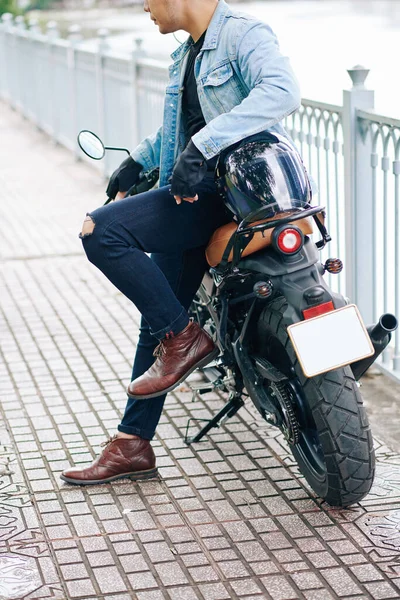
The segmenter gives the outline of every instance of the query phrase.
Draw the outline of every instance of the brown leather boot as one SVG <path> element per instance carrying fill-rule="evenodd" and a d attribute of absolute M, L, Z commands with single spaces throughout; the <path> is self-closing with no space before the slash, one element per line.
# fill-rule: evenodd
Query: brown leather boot
<path fill-rule="evenodd" d="M 152 366 L 141 376 L 130 383 L 127 392 L 132 399 L 146 399 L 156 397 L 172 390 L 183 381 L 197 368 L 204 366 L 218 356 L 219 351 L 210 337 L 196 322 L 191 322 L 184 330 L 175 336 L 161 341 L 154 352 L 156 359 Z"/>
<path fill-rule="evenodd" d="M 153 478 L 157 475 L 157 469 L 155 466 L 155 457 L 154 452 L 149 441 L 139 437 L 131 438 L 120 438 L 115 435 L 107 441 L 102 444 L 105 448 L 97 459 L 88 467 L 82 469 L 74 468 L 64 471 L 60 476 L 62 480 L 70 484 L 85 485 L 91 485 L 111 482 L 123 478 L 129 478 L 134 481 L 139 480 Z"/>

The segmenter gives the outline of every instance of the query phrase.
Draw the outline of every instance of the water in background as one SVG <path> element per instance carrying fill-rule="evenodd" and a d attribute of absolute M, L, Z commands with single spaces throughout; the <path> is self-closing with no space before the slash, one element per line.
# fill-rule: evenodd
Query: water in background
<path fill-rule="evenodd" d="M 400 89 L 398 59 L 400 47 L 400 0 L 273 0 L 233 4 L 233 7 L 255 15 L 270 25 L 278 36 L 282 51 L 289 56 L 300 83 L 303 97 L 339 104 L 342 98 L 342 89 L 352 85 L 346 71 L 358 63 L 372 69 L 366 84 L 376 90 L 376 111 L 400 119 Z M 162 57 L 168 60 L 169 54 L 179 45 L 172 35 L 162 36 L 146 14 L 133 9 L 115 11 L 105 18 L 98 15 L 93 26 L 110 28 L 121 32 L 113 37 L 112 46 L 131 51 L 133 35 L 143 38 L 143 48 L 152 56 Z M 186 34 L 179 31 L 176 36 L 180 41 L 184 41 Z"/>

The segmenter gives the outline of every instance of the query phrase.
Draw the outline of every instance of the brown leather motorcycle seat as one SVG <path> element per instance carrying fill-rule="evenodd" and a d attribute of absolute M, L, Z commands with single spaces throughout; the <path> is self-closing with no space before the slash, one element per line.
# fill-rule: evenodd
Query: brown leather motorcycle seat
<path fill-rule="evenodd" d="M 206 250 L 206 256 L 208 263 L 211 267 L 217 266 L 221 261 L 223 254 L 228 242 L 232 235 L 237 230 L 238 224 L 233 221 L 222 226 L 215 231 L 208 244 Z M 268 246 L 271 245 L 274 228 L 270 228 L 262 232 L 256 232 L 253 238 L 241 255 L 244 257 Z M 292 223 L 302 231 L 305 236 L 313 233 L 312 217 L 297 220 Z M 256 224 L 264 223 L 276 219 L 276 217 L 273 219 L 267 219 L 253 223 Z M 233 252 L 232 250 L 229 256 L 229 261 L 232 261 Z M 282 218 L 292 213 L 281 213 Z"/>

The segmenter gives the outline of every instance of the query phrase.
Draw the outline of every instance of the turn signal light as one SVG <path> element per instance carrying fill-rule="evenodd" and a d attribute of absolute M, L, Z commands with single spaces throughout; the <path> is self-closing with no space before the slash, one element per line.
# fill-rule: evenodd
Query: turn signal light
<path fill-rule="evenodd" d="M 253 289 L 254 292 L 257 297 L 263 299 L 267 298 L 271 296 L 273 292 L 273 285 L 271 281 L 263 282 L 265 281 L 259 281 L 254 284 Z"/>
<path fill-rule="evenodd" d="M 300 250 L 303 245 L 304 241 L 304 236 L 302 232 L 299 228 L 292 226 L 288 227 L 280 228 L 274 232 L 273 240 L 276 248 L 283 253 L 291 255 L 296 253 Z"/>
<path fill-rule="evenodd" d="M 326 260 L 324 267 L 327 272 L 334 274 L 338 274 L 342 271 L 343 267 L 343 264 L 341 260 L 337 258 L 330 258 Z"/>

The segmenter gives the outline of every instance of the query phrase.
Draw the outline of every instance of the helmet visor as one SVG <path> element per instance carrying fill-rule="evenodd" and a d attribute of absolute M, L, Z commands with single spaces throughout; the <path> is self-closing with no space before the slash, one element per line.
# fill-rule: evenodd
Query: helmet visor
<path fill-rule="evenodd" d="M 266 208 L 266 217 L 272 217 L 282 212 L 305 207 L 310 199 L 310 189 L 307 175 L 300 156 L 295 148 L 286 139 L 280 138 L 279 143 L 271 144 L 260 141 L 247 143 L 233 151 L 227 158 L 225 163 L 226 171 L 226 181 L 227 203 L 230 209 L 241 218 L 245 218 L 250 213 L 264 207 Z"/>

